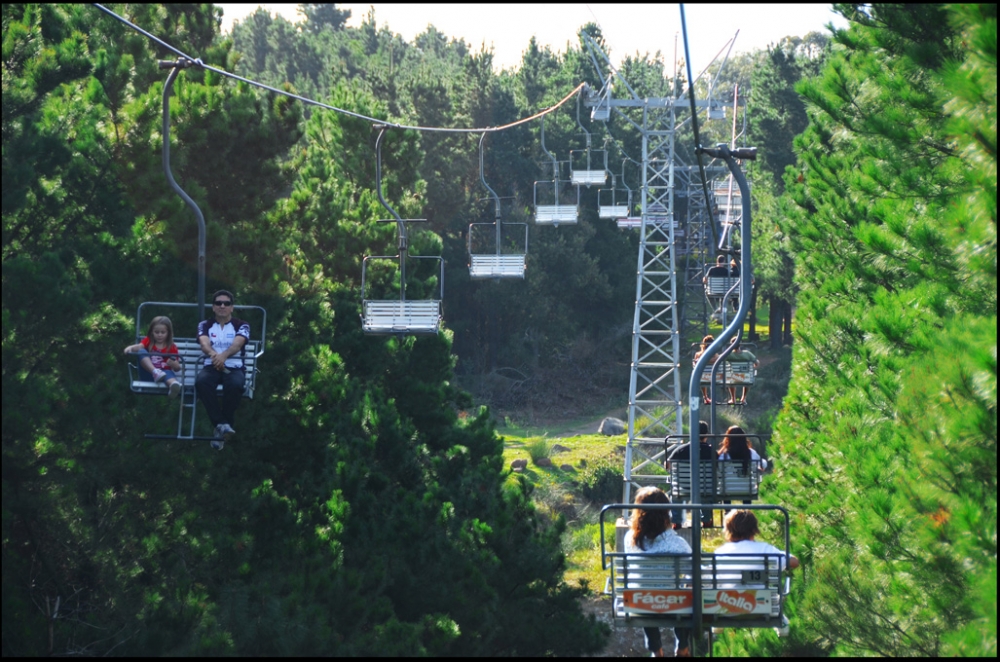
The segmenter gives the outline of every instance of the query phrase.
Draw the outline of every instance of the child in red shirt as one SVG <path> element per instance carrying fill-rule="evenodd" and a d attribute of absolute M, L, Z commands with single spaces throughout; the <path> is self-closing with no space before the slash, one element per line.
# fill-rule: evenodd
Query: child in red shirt
<path fill-rule="evenodd" d="M 181 370 L 181 365 L 177 358 L 168 355 L 179 355 L 178 349 L 173 340 L 172 320 L 165 316 L 157 316 L 150 323 L 146 337 L 139 343 L 125 348 L 125 354 L 138 353 L 140 357 L 140 365 L 148 372 L 152 374 L 155 383 L 165 382 L 168 387 L 169 398 L 175 397 L 181 392 L 181 384 L 176 378 L 175 371 Z"/>

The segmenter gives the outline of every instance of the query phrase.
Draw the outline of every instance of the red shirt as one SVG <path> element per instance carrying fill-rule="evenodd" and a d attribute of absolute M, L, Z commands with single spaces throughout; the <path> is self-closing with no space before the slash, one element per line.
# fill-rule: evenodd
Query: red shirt
<path fill-rule="evenodd" d="M 167 349 L 155 349 L 153 340 L 147 336 L 141 341 L 142 347 L 151 353 L 150 357 L 153 367 L 157 369 L 166 370 L 171 369 L 167 362 L 171 357 L 164 356 L 161 354 L 170 354 L 179 355 L 177 346 L 173 342 Z M 160 352 L 160 354 L 153 354 L 153 352 Z"/>

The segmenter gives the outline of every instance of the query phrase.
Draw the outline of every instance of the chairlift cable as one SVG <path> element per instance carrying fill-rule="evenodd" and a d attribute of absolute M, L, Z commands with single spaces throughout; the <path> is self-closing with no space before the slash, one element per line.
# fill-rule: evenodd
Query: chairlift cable
<path fill-rule="evenodd" d="M 587 86 L 587 83 L 581 83 L 556 104 L 533 115 L 507 124 L 494 127 L 477 128 L 433 127 L 400 124 L 367 116 L 288 92 L 232 73 L 204 63 L 200 58 L 193 58 L 100 4 L 94 3 L 95 7 L 142 34 L 180 57 L 201 68 L 218 74 L 304 103 L 375 123 L 398 129 L 430 132 L 475 133 L 498 132 L 530 122 L 558 109 Z"/>
<path fill-rule="evenodd" d="M 695 86 L 693 82 L 685 15 L 684 4 L 680 3 L 680 9 L 685 55 L 685 62 L 689 84 L 688 88 L 694 137 L 696 149 L 701 147 L 694 93 Z M 712 233 L 713 243 L 720 249 L 715 226 L 715 213 L 707 185 L 707 177 L 700 153 L 695 155 L 699 168 L 703 190 L 709 215 L 709 226 Z"/>

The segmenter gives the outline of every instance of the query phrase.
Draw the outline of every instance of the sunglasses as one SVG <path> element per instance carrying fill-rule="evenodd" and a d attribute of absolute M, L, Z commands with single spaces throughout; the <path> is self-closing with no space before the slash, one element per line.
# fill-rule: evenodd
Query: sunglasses
<path fill-rule="evenodd" d="M 213 304 L 217 306 L 224 307 L 230 306 L 232 305 L 232 301 L 214 300 Z"/>

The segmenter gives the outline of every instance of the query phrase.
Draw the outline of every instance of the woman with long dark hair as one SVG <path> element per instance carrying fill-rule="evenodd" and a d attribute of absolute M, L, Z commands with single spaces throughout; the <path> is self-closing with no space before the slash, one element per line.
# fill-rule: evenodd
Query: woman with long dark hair
<path fill-rule="evenodd" d="M 720 444 L 718 455 L 719 461 L 733 460 L 742 461 L 742 475 L 748 475 L 750 471 L 750 462 L 758 462 L 762 471 L 767 465 L 766 460 L 762 459 L 752 445 L 744 430 L 738 426 L 731 426 Z M 743 504 L 750 504 L 751 500 L 744 500 Z M 721 503 L 730 504 L 729 500 L 725 500 Z"/>
<path fill-rule="evenodd" d="M 691 548 L 688 543 L 674 532 L 671 526 L 671 519 L 669 510 L 646 510 L 637 508 L 633 512 L 630 530 L 625 537 L 625 553 L 664 553 L 691 554 Z M 635 498 L 635 504 L 670 504 L 669 499 L 665 492 L 658 487 L 648 486 L 637 491 Z M 689 639 L 690 641 L 690 628 L 675 628 L 675 657 L 690 657 Z M 651 651 L 654 656 L 663 657 L 661 636 L 658 628 L 644 627 L 646 648 Z"/>

